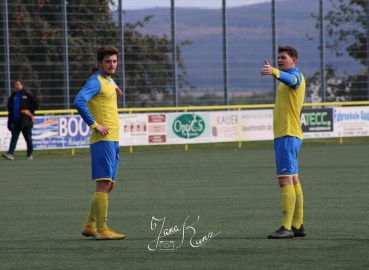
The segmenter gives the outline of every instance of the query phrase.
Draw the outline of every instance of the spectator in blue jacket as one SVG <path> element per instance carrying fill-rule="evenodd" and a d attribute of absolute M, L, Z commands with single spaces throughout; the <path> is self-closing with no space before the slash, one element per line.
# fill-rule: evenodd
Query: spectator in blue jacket
<path fill-rule="evenodd" d="M 27 144 L 27 154 L 26 158 L 30 160 L 33 159 L 32 153 L 33 153 L 32 133 L 32 129 L 34 124 L 34 113 L 39 107 L 39 101 L 31 91 L 24 89 L 23 83 L 19 80 L 14 81 L 14 91 L 9 98 L 7 105 L 8 111 L 8 130 L 11 131 L 11 135 L 12 135 L 8 152 L 3 154 L 3 158 L 4 157 L 10 160 L 14 160 L 14 153 L 20 133 L 21 131 Z"/>

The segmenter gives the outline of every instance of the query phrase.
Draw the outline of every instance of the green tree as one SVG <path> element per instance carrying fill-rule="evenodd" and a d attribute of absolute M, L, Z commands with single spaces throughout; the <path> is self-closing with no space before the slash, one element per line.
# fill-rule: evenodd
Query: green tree
<path fill-rule="evenodd" d="M 28 5 L 22 5 L 22 1 L 16 0 L 8 5 L 9 33 L 9 45 L 10 59 L 11 81 L 18 79 L 24 81 L 25 87 L 29 88 L 40 87 L 38 72 L 34 70 L 33 71 L 32 60 L 29 55 L 33 47 L 38 46 L 35 43 L 37 35 L 37 29 L 41 28 L 42 21 L 36 20 L 34 21 L 28 10 Z M 37 55 L 34 51 L 32 55 Z"/>
<path fill-rule="evenodd" d="M 87 79 L 91 76 L 90 71 L 90 67 L 96 63 L 96 51 L 100 46 L 107 45 L 112 45 L 119 48 L 119 30 L 113 20 L 110 12 L 109 5 L 115 2 L 111 0 L 69 0 L 67 8 L 68 34 L 69 68 L 71 103 L 73 102 L 75 96 L 85 83 Z M 118 77 L 114 76 L 115 80 Z"/>
<path fill-rule="evenodd" d="M 331 10 L 324 16 L 324 20 L 328 22 L 325 26 L 325 32 L 329 38 L 327 39 L 326 46 L 328 48 L 338 56 L 342 56 L 345 51 L 354 59 L 360 61 L 361 64 L 365 65 L 367 56 L 366 43 L 366 35 L 367 19 L 365 10 L 369 2 L 365 0 L 330 0 L 333 10 Z M 313 14 L 312 16 L 318 20 L 318 16 Z M 316 27 L 318 30 L 319 24 L 317 21 Z"/>
<path fill-rule="evenodd" d="M 35 90 L 44 96 L 44 102 L 48 105 L 45 109 L 61 109 L 65 100 L 65 86 L 63 82 L 63 60 L 63 41 L 62 8 L 63 1 L 14 0 L 8 2 L 10 57 L 11 80 L 22 79 L 25 83 L 26 87 Z M 69 0 L 67 5 L 68 23 L 68 52 L 70 88 L 71 103 L 73 97 L 83 85 L 87 79 L 81 80 L 81 74 L 85 74 L 85 79 L 88 75 L 90 66 L 95 62 L 96 47 L 102 44 L 118 44 L 118 32 L 109 12 L 109 1 L 101 0 L 96 0 L 92 3 L 87 0 Z"/>
<path fill-rule="evenodd" d="M 338 57 L 346 53 L 354 59 L 363 65 L 367 65 L 367 37 L 366 32 L 367 24 L 366 7 L 369 3 L 367 0 L 330 0 L 331 6 L 330 11 L 323 17 L 326 22 L 324 30 L 327 36 L 325 47 L 327 48 Z M 336 76 L 336 70 L 330 66 L 327 71 L 327 101 L 332 100 L 351 100 L 356 101 L 363 100 L 367 100 L 367 93 L 366 89 L 367 85 L 367 75 L 359 75 L 349 76 L 334 79 L 330 76 Z M 313 84 L 309 88 L 315 88 L 319 85 L 318 81 L 311 81 L 319 78 L 319 72 L 316 72 L 308 81 Z M 317 20 L 316 27 L 318 30 L 320 26 L 318 15 L 311 14 Z M 355 87 L 348 87 L 347 85 L 357 86 Z M 336 97 L 331 96 L 336 94 Z"/>
<path fill-rule="evenodd" d="M 64 1 L 58 0 L 54 1 L 22 0 L 8 1 L 11 74 L 11 80 L 19 78 L 25 81 L 27 87 L 42 93 L 44 98 L 44 109 L 59 109 L 64 108 L 65 99 L 63 43 L 62 6 Z M 125 60 L 125 92 L 128 106 L 154 106 L 160 98 L 160 104 L 173 105 L 171 99 L 173 84 L 173 78 L 171 56 L 171 43 L 167 36 L 144 35 L 139 32 L 139 28 L 150 22 L 152 16 L 148 16 L 135 24 L 125 24 L 124 34 Z M 69 103 L 72 104 L 74 97 L 83 86 L 90 75 L 90 67 L 96 63 L 96 49 L 103 45 L 113 45 L 120 48 L 119 40 L 120 31 L 113 17 L 109 6 L 114 4 L 114 0 L 69 0 L 67 6 L 68 63 L 69 73 Z M 180 41 L 176 46 L 178 74 L 177 80 L 179 89 L 183 91 L 192 87 L 188 82 L 184 62 L 181 56 L 181 47 L 192 43 L 189 41 Z M 113 79 L 120 81 L 120 75 L 118 71 Z M 3 84 L 0 88 L 5 89 Z"/>
<path fill-rule="evenodd" d="M 337 76 L 337 70 L 330 65 L 326 67 L 325 71 L 326 85 L 326 102 L 341 101 L 348 101 L 352 100 L 350 84 L 351 78 L 347 76 L 345 77 L 341 77 Z M 321 85 L 321 79 L 320 72 L 318 71 L 313 74 L 313 75 L 306 79 L 306 86 L 307 84 L 306 93 L 306 102 L 316 103 L 317 102 L 322 102 L 322 95 L 320 87 Z"/>

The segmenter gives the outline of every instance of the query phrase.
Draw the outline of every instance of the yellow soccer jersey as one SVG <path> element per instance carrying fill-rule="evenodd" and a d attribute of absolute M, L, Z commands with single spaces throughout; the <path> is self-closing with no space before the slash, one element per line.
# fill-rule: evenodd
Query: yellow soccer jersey
<path fill-rule="evenodd" d="M 300 116 L 304 100 L 306 86 L 304 76 L 300 72 L 297 67 L 295 67 L 286 72 L 279 71 L 275 76 L 280 82 L 277 90 L 273 118 L 273 126 L 274 138 L 277 138 L 285 136 L 292 136 L 303 139 L 302 130 L 300 120 Z"/>
<path fill-rule="evenodd" d="M 91 127 L 92 131 L 90 137 L 90 144 L 100 141 L 119 141 L 119 131 L 120 127 L 117 106 L 117 100 L 115 87 L 109 77 L 100 72 L 95 72 L 95 74 L 88 80 L 86 84 L 78 94 L 74 102 L 74 104 L 84 121 Z M 98 124 L 109 128 L 109 134 L 105 136 L 98 132 L 94 129 Z"/>

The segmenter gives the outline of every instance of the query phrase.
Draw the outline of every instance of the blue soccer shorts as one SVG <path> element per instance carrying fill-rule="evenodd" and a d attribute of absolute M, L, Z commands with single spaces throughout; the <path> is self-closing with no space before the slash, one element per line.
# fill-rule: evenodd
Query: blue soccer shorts
<path fill-rule="evenodd" d="M 302 144 L 302 140 L 298 138 L 290 136 L 286 136 L 282 137 L 274 139 L 274 147 L 276 160 L 277 172 L 277 177 L 281 177 L 292 176 L 298 175 L 298 153 L 300 149 Z"/>
<path fill-rule="evenodd" d="M 114 182 L 117 174 L 120 156 L 119 155 L 119 143 L 111 141 L 100 141 L 90 145 L 91 158 L 92 174 L 92 180 L 95 181 L 106 180 Z"/>

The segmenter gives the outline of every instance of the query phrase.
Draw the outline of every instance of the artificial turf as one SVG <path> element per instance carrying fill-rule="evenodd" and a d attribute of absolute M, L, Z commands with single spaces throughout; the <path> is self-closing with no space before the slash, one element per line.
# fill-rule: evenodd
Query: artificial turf
<path fill-rule="evenodd" d="M 303 145 L 299 155 L 299 174 L 304 194 L 305 204 L 304 226 L 307 232 L 307 237 L 284 240 L 269 240 L 266 236 L 281 226 L 281 194 L 275 174 L 275 161 L 272 147 L 209 149 L 182 151 L 158 152 L 122 153 L 116 185 L 109 198 L 108 226 L 117 232 L 126 234 L 126 239 L 119 241 L 99 241 L 81 236 L 82 226 L 86 218 L 95 183 L 90 180 L 90 158 L 88 154 L 69 156 L 38 156 L 36 151 L 34 160 L 27 160 L 18 155 L 14 161 L 0 160 L 0 229 L 0 269 L 369 269 L 369 235 L 368 231 L 369 217 L 368 195 L 369 173 L 368 159 L 369 147 L 366 143 L 340 145 Z M 158 240 L 173 246 L 155 245 L 164 219 L 163 231 L 176 232 Z M 206 237 L 208 242 L 198 247 Z"/>

